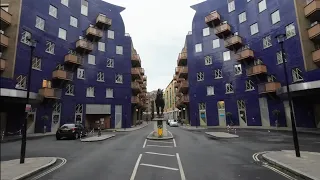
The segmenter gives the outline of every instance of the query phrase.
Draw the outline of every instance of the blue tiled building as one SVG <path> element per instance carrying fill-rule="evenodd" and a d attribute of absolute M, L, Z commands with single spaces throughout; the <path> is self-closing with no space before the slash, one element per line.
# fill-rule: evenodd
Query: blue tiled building
<path fill-rule="evenodd" d="M 131 127 L 137 119 L 141 118 L 144 105 L 146 89 L 146 77 L 143 77 L 144 71 L 141 67 L 141 61 L 135 50 L 130 36 L 125 33 L 125 26 L 120 13 L 125 8 L 99 0 L 53 0 L 49 1 L 27 0 L 15 0 L 8 3 L 8 13 L 11 18 L 8 24 L 8 29 L 4 29 L 4 34 L 16 31 L 16 39 L 11 40 L 14 44 L 1 48 L 6 67 L 2 68 L 1 87 L 1 118 L 2 130 L 9 132 L 15 132 L 21 128 L 21 124 L 25 117 L 25 101 L 28 77 L 28 69 L 31 53 L 30 38 L 37 41 L 32 61 L 30 96 L 32 109 L 28 118 L 28 133 L 48 131 L 54 132 L 61 124 L 79 122 L 89 128 L 97 128 L 99 122 L 103 128 L 116 128 Z M 20 2 L 21 7 L 19 11 L 15 11 Z M 11 34 L 8 40 L 15 35 Z M 0 20 L 5 21 L 2 16 Z"/>
<path fill-rule="evenodd" d="M 291 127 L 291 121 L 286 89 L 283 60 L 286 60 L 288 77 L 293 99 L 293 108 L 297 127 L 320 128 L 320 49 L 320 31 L 319 0 L 300 1 L 299 0 L 208 0 L 190 7 L 196 11 L 192 24 L 192 32 L 186 36 L 187 57 L 178 59 L 178 69 L 175 74 L 181 74 L 182 60 L 187 61 L 187 66 L 188 89 L 187 93 L 182 91 L 186 100 L 181 99 L 178 104 L 179 109 L 187 107 L 191 125 L 214 126 L 225 126 L 231 124 L 241 126 L 272 126 Z M 284 58 L 282 54 L 280 45 L 275 37 L 279 34 L 287 34 L 284 43 Z"/>

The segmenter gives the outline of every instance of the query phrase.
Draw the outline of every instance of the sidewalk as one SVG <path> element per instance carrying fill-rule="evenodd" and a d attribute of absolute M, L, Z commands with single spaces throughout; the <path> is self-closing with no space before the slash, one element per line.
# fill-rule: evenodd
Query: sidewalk
<path fill-rule="evenodd" d="M 271 151 L 266 153 L 262 155 L 263 159 L 272 164 L 278 167 L 286 170 L 303 178 L 313 180 L 320 180 L 320 173 L 319 169 L 320 165 L 320 153 L 312 152 L 301 151 L 301 157 L 299 158 L 295 157 L 295 152 L 291 150 L 284 150 L 280 151 Z"/>
<path fill-rule="evenodd" d="M 15 180 L 24 179 L 31 176 L 40 171 L 51 166 L 56 162 L 56 158 L 52 157 L 38 157 L 36 158 L 26 158 L 24 164 L 20 164 L 20 159 L 18 159 L 7 161 L 1 161 L 1 180 Z"/>
<path fill-rule="evenodd" d="M 27 134 L 27 139 L 35 139 L 48 136 L 52 136 L 55 135 L 55 131 L 53 134 L 53 132 L 50 132 L 46 133 L 39 133 L 31 134 Z M 18 135 L 14 136 L 5 136 L 3 140 L 1 138 L 1 143 L 16 141 L 21 140 L 22 136 Z"/>
<path fill-rule="evenodd" d="M 106 135 L 96 136 L 98 135 L 94 136 L 81 139 L 82 142 L 90 142 L 101 141 L 111 138 L 115 136 L 115 134 L 104 134 Z"/>
<path fill-rule="evenodd" d="M 129 128 L 125 128 L 124 130 L 124 128 L 118 129 L 106 129 L 101 131 L 104 132 L 114 132 L 112 131 L 121 132 L 129 132 L 133 131 L 138 130 L 147 126 L 152 123 L 149 122 L 148 124 L 145 122 L 141 123 L 143 124 L 133 127 Z"/>

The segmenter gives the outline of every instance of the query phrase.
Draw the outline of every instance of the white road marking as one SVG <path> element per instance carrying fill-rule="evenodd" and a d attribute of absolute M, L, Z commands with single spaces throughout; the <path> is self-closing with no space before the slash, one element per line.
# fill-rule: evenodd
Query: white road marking
<path fill-rule="evenodd" d="M 275 168 L 268 165 L 262 165 L 265 167 L 283 176 L 291 180 L 296 180 L 296 179 L 283 172 L 282 172 L 279 170 Z"/>
<path fill-rule="evenodd" d="M 48 174 L 61 167 L 65 164 L 66 164 L 67 160 L 64 158 L 58 158 L 56 159 L 60 159 L 62 162 L 58 165 L 44 172 L 33 178 L 32 179 L 32 180 L 36 180 Z"/>
<path fill-rule="evenodd" d="M 163 166 L 156 165 L 150 164 L 146 164 L 142 163 L 139 165 L 146 166 L 153 167 L 165 169 L 171 170 L 175 170 L 176 171 L 180 169 L 174 168 Z"/>
<path fill-rule="evenodd" d="M 169 131 L 168 131 L 172 137 L 173 137 L 173 134 Z"/>
<path fill-rule="evenodd" d="M 174 156 L 176 155 L 169 154 L 165 154 L 152 152 L 146 152 L 144 153 L 156 155 L 169 156 Z"/>
<path fill-rule="evenodd" d="M 174 147 L 177 147 L 176 144 L 175 138 L 174 140 L 173 138 Z"/>
<path fill-rule="evenodd" d="M 167 146 L 153 145 L 147 145 L 145 146 L 156 147 L 165 147 L 172 148 L 174 146 Z"/>
<path fill-rule="evenodd" d="M 172 143 L 174 142 L 164 141 L 158 140 L 160 141 L 152 140 L 148 140 L 148 142 L 152 142 L 163 143 Z"/>
<path fill-rule="evenodd" d="M 143 146 L 143 148 L 145 148 L 147 141 L 147 139 L 145 139 Z"/>
<path fill-rule="evenodd" d="M 181 180 L 186 180 L 186 179 L 182 165 L 179 154 L 177 152 L 176 155 L 177 159 L 180 172 L 181 178 Z"/>
<path fill-rule="evenodd" d="M 142 155 L 141 153 L 138 158 L 132 173 L 130 180 L 134 180 L 137 172 L 138 168 Z"/>

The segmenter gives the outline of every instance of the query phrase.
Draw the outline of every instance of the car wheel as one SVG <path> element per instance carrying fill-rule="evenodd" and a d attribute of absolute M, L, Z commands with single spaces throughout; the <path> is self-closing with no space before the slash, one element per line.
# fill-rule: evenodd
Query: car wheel
<path fill-rule="evenodd" d="M 74 134 L 74 139 L 78 139 L 79 138 L 79 134 L 77 133 Z"/>
<path fill-rule="evenodd" d="M 60 136 L 56 136 L 56 140 L 60 140 L 62 138 Z"/>

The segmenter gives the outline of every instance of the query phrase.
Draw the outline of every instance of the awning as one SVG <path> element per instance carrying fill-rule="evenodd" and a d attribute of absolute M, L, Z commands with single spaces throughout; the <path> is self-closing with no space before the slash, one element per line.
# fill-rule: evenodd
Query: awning
<path fill-rule="evenodd" d="M 5 97 L 22 98 L 26 98 L 27 96 L 27 91 L 14 89 L 0 88 L 0 95 L 1 97 Z M 38 98 L 38 93 L 30 92 L 29 93 L 29 97 L 30 99 L 34 99 L 37 100 Z"/>
<path fill-rule="evenodd" d="M 320 92 L 320 80 L 316 81 L 314 81 L 299 83 L 289 85 L 290 92 L 292 92 L 293 96 L 299 96 L 310 95 L 309 93 L 313 94 L 316 93 Z M 287 93 L 287 86 L 282 86 L 284 87 L 278 88 L 276 92 L 278 96 L 286 95 Z"/>

